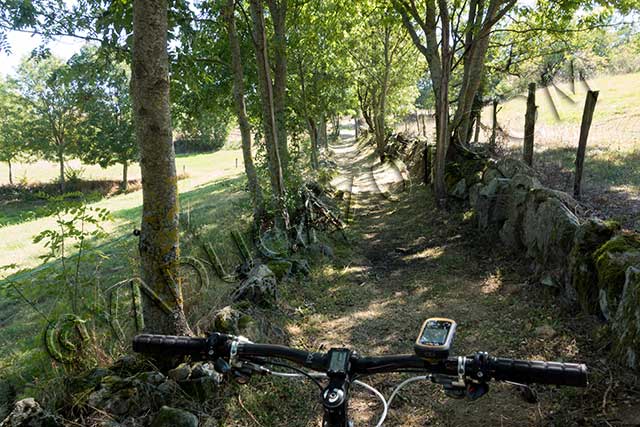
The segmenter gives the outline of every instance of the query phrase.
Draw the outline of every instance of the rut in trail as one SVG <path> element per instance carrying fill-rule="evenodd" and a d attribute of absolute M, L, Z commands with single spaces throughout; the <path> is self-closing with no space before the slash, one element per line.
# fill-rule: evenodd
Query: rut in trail
<path fill-rule="evenodd" d="M 337 258 L 334 269 L 316 280 L 325 288 L 299 296 L 313 305 L 315 311 L 289 329 L 310 347 L 327 349 L 333 346 L 349 346 L 363 354 L 412 353 L 415 337 L 424 318 L 440 316 L 454 318 L 459 324 L 454 348 L 455 353 L 465 355 L 480 350 L 504 357 L 587 362 L 596 355 L 584 331 L 588 320 L 562 314 L 554 296 L 528 282 L 528 275 L 522 262 L 478 234 L 470 220 L 466 220 L 461 206 L 444 213 L 435 209 L 429 190 L 422 186 L 413 186 L 409 190 L 390 198 L 378 191 L 394 180 L 394 172 L 380 174 L 372 152 L 358 147 L 352 138 L 344 138 L 332 146 L 333 158 L 340 168 L 340 176 L 333 182 L 341 190 L 352 189 L 350 229 L 352 245 L 347 255 Z M 477 423 L 492 426 L 590 425 L 597 411 L 586 399 L 602 402 L 601 390 L 585 391 L 565 388 L 539 387 L 540 403 L 533 405 L 524 402 L 513 387 L 505 384 L 492 384 L 488 395 L 475 402 L 447 398 L 439 388 L 424 381 L 407 386 L 391 409 L 386 426 L 467 425 Z M 354 390 L 351 411 L 357 426 L 373 425 L 382 408 L 369 395 Z M 409 375 L 375 375 L 366 379 L 388 396 L 396 383 Z M 543 324 L 551 334 L 543 336 L 538 332 Z"/>

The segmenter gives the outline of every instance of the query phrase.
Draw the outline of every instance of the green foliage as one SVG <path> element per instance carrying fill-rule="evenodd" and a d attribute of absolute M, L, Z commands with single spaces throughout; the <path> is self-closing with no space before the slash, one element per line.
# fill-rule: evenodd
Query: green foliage
<path fill-rule="evenodd" d="M 86 163 L 99 165 L 104 168 L 116 164 L 129 164 L 138 158 L 138 149 L 135 138 L 132 111 L 132 104 L 129 92 L 130 69 L 123 63 L 113 63 L 112 58 L 95 48 L 87 47 L 69 61 L 70 75 L 78 89 L 78 105 L 84 116 L 81 133 L 81 149 L 78 155 Z"/>
<path fill-rule="evenodd" d="M 494 32 L 492 44 L 488 55 L 486 85 L 487 93 L 504 99 L 523 92 L 530 81 L 539 82 L 545 86 L 562 81 L 577 81 L 605 73 L 628 73 L 640 70 L 640 63 L 637 58 L 640 51 L 634 43 L 637 38 L 633 33 L 638 29 L 632 24 L 624 23 L 624 18 L 614 11 L 632 10 L 638 6 L 632 2 L 586 2 L 576 1 L 564 2 L 538 1 L 535 7 L 522 6 L 515 9 L 514 18 Z"/>
<path fill-rule="evenodd" d="M 75 81 L 70 78 L 69 67 L 58 59 L 51 56 L 41 58 L 32 58 L 23 60 L 19 67 L 16 80 L 19 92 L 27 106 L 22 127 L 27 149 L 41 156 L 46 159 L 60 162 L 62 168 L 64 159 L 71 155 L 78 153 L 79 130 L 82 117 L 77 101 L 78 89 Z M 62 169 L 60 178 L 64 179 L 64 173 Z"/>
<path fill-rule="evenodd" d="M 15 85 L 11 82 L 0 78 L 0 161 L 9 163 L 20 159 L 24 160 L 24 145 L 22 124 L 25 119 L 25 107 L 21 99 L 15 91 Z M 9 180 L 13 182 L 13 177 Z"/>
<path fill-rule="evenodd" d="M 87 252 L 89 244 L 88 240 L 106 236 L 102 224 L 111 218 L 109 211 L 104 208 L 89 206 L 80 194 L 71 193 L 60 196 L 45 196 L 48 202 L 45 208 L 51 216 L 55 217 L 55 227 L 41 231 L 33 239 L 34 244 L 42 243 L 48 252 L 40 257 L 45 263 L 55 259 L 59 261 L 61 266 L 52 279 L 60 285 L 70 291 L 70 299 L 74 312 L 78 312 L 78 303 L 79 288 L 84 280 L 80 276 L 81 268 L 84 263 L 92 263 L 100 253 L 95 251 Z M 77 251 L 74 261 L 70 259 L 71 250 Z M 69 267 L 69 261 L 73 261 L 73 265 Z"/>
<path fill-rule="evenodd" d="M 375 116 L 379 114 L 398 117 L 404 116 L 413 106 L 418 95 L 418 82 L 423 76 L 426 65 L 423 57 L 419 55 L 411 39 L 402 24 L 401 17 L 389 3 L 381 1 L 359 2 L 352 19 L 352 29 L 344 40 L 356 70 L 354 76 L 360 107 L 370 125 L 375 126 Z"/>

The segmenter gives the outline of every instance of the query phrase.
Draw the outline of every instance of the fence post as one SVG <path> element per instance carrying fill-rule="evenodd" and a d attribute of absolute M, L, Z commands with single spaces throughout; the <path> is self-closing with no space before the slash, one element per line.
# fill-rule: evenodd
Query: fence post
<path fill-rule="evenodd" d="M 535 119 L 537 106 L 535 104 L 535 98 L 536 84 L 531 82 L 528 86 L 528 93 L 525 117 L 524 134 L 523 156 L 523 160 L 528 166 L 533 166 L 534 139 L 535 127 Z"/>
<path fill-rule="evenodd" d="M 495 148 L 496 142 L 497 120 L 498 104 L 498 100 L 494 98 L 492 102 L 492 119 L 493 117 L 492 126 L 492 131 L 490 139 L 490 146 L 494 148 Z"/>
<path fill-rule="evenodd" d="M 599 92 L 589 90 L 587 93 L 582 119 L 578 147 L 576 160 L 575 164 L 576 166 L 574 186 L 574 196 L 576 199 L 580 199 L 581 193 L 581 182 L 583 171 L 584 161 L 588 136 Z"/>

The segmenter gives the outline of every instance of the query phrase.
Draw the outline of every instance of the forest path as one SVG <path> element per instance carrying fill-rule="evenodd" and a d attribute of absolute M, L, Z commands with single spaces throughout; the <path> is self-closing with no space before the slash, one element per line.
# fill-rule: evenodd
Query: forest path
<path fill-rule="evenodd" d="M 319 288 L 303 291 L 301 296 L 312 313 L 296 324 L 292 331 L 294 336 L 311 347 L 327 349 L 333 346 L 348 346 L 364 354 L 413 353 L 413 342 L 423 319 L 430 317 L 451 317 L 459 323 L 454 352 L 468 355 L 479 350 L 505 357 L 588 362 L 597 379 L 604 365 L 587 332 L 594 329 L 593 319 L 566 313 L 555 295 L 528 281 L 528 274 L 522 267 L 522 262 L 476 231 L 472 223 L 459 207 L 446 212 L 435 209 L 429 190 L 422 186 L 414 186 L 392 198 L 380 190 L 375 178 L 375 156 L 347 135 L 330 148 L 341 175 L 333 182 L 344 191 L 351 185 L 350 247 L 344 255 L 338 250 L 333 268 L 324 270 L 317 279 Z M 586 391 L 567 388 L 539 387 L 540 403 L 533 405 L 524 402 L 512 386 L 492 383 L 489 395 L 475 402 L 447 398 L 439 387 L 423 382 L 408 385 L 393 405 L 385 426 L 468 425 L 479 422 L 488 426 L 603 425 L 602 420 L 613 418 L 599 411 L 606 385 L 597 384 Z M 374 398 L 358 390 L 351 402 L 351 411 L 357 427 L 373 425 L 381 409 Z M 365 379 L 388 396 L 395 385 L 408 375 L 374 375 Z M 615 401 L 614 393 L 609 393 L 609 402 Z"/>

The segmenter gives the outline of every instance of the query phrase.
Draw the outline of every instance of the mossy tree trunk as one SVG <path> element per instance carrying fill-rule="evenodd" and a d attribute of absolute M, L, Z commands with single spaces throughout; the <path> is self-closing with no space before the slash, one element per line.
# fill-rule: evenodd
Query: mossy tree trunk
<path fill-rule="evenodd" d="M 253 38 L 256 57 L 258 80 L 262 111 L 262 117 L 267 151 L 271 185 L 276 209 L 276 224 L 280 227 L 289 228 L 289 218 L 285 202 L 285 187 L 282 164 L 278 144 L 278 128 L 275 115 L 273 84 L 271 78 L 271 69 L 269 63 L 264 13 L 264 8 L 262 0 L 250 0 L 250 8 L 253 25 Z"/>
<path fill-rule="evenodd" d="M 133 0 L 133 48 L 131 88 L 133 101 L 136 138 L 139 146 L 143 193 L 143 206 L 139 246 L 141 261 L 141 278 L 166 304 L 171 312 L 167 313 L 149 298 L 145 298 L 144 307 L 146 332 L 183 335 L 191 333 L 184 315 L 180 285 L 177 280 L 179 251 L 179 213 L 177 180 L 170 114 L 168 54 L 167 56 L 167 0 Z"/>
<path fill-rule="evenodd" d="M 239 39 L 235 19 L 234 10 L 234 0 L 226 0 L 223 13 L 226 23 L 230 47 L 231 57 L 231 64 L 233 76 L 233 89 L 234 105 L 241 135 L 243 157 L 245 172 L 247 176 L 249 190 L 252 198 L 254 222 L 258 224 L 264 215 L 264 202 L 261 188 L 253 161 L 251 149 L 251 130 L 246 111 L 244 80 L 244 76 Z"/>
<path fill-rule="evenodd" d="M 286 24 L 287 4 L 287 0 L 268 0 L 267 3 L 272 19 L 274 29 L 273 40 L 274 63 L 275 61 L 273 91 L 274 115 L 277 128 L 277 146 L 282 165 L 283 173 L 287 174 L 289 159 L 285 111 L 286 105 L 287 56 L 286 41 L 286 34 L 287 28 Z"/>

